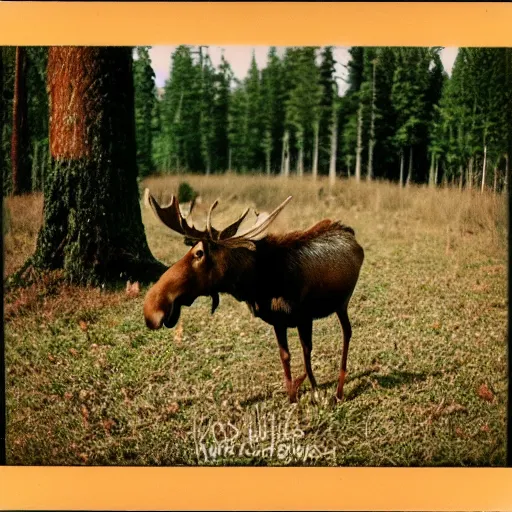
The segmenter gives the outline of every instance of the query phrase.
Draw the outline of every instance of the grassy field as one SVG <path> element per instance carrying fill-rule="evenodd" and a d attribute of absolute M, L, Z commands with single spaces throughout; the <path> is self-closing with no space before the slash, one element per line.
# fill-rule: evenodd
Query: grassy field
<path fill-rule="evenodd" d="M 210 299 L 201 298 L 190 308 L 185 308 L 175 330 L 148 331 L 141 312 L 146 287 L 135 293 L 63 286 L 49 276 L 28 288 L 9 291 L 4 302 L 7 412 L 7 464 L 110 465 L 182 465 L 215 464 L 232 465 L 487 466 L 505 465 L 507 358 L 507 197 L 453 189 L 398 188 L 392 184 L 339 181 L 331 194 L 325 181 L 231 176 L 207 178 L 190 176 L 146 179 L 146 186 L 165 203 L 184 178 L 200 192 L 206 204 L 220 196 L 219 210 L 213 221 L 220 226 L 239 215 L 246 205 L 270 210 L 291 193 L 293 199 L 273 226 L 275 230 L 305 228 L 326 217 L 337 218 L 354 228 L 367 256 L 349 310 L 353 328 L 344 403 L 332 406 L 341 355 L 342 336 L 336 316 L 314 322 L 313 369 L 320 387 L 318 404 L 311 403 L 309 384 L 304 383 L 298 404 L 290 405 L 284 392 L 282 369 L 272 328 L 249 314 L 247 307 L 224 295 L 215 314 L 210 316 Z M 41 218 L 42 198 L 38 195 L 6 199 L 5 274 L 17 269 L 33 249 Z M 187 250 L 179 236 L 167 230 L 141 205 L 148 241 L 155 256 L 170 265 Z M 302 373 L 302 352 L 296 331 L 289 331 L 293 374 Z"/>

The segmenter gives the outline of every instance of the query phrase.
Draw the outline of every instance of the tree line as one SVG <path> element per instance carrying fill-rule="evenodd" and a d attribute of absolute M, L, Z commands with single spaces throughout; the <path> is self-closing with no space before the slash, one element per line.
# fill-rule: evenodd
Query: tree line
<path fill-rule="evenodd" d="M 454 182 L 457 186 L 505 188 L 511 151 L 511 124 L 510 49 L 460 49 L 451 78 L 443 71 L 438 48 L 350 48 L 346 94 L 339 95 L 332 48 L 287 48 L 282 57 L 271 47 L 266 68 L 259 70 L 254 57 L 247 78 L 237 81 L 226 58 L 214 69 L 206 48 L 179 47 L 172 57 L 171 75 L 161 96 L 157 93 L 148 47 L 134 49 L 127 47 L 98 47 L 2 48 L 0 67 L 1 162 L 4 193 L 19 194 L 36 190 L 44 191 L 43 220 L 34 253 L 8 283 L 25 282 L 46 271 L 61 270 L 70 282 L 99 284 L 121 280 L 154 280 L 167 268 L 150 253 L 142 223 L 137 178 L 157 172 L 256 172 L 287 175 L 323 174 L 352 176 L 356 179 L 386 179 L 405 184 L 413 182 L 436 184 Z"/>
<path fill-rule="evenodd" d="M 133 71 L 138 174 L 142 177 L 153 173 L 196 172 L 209 174 L 227 171 L 279 174 L 347 176 L 357 179 L 384 179 L 399 183 L 456 184 L 460 186 L 502 189 L 507 185 L 512 144 L 512 113 L 511 48 L 460 48 L 450 78 L 443 68 L 439 47 L 351 47 L 346 73 L 347 91 L 339 94 L 333 47 L 288 47 L 281 56 L 275 47 L 270 47 L 265 67 L 259 69 L 254 55 L 247 75 L 242 81 L 236 78 L 228 61 L 222 56 L 218 67 L 213 66 L 207 47 L 182 46 L 176 48 L 170 61 L 170 75 L 161 93 L 157 90 L 148 47 L 137 47 L 134 52 Z M 4 193 L 42 190 L 48 166 L 48 137 L 47 48 L 35 47 L 19 48 L 3 47 L 0 71 L 2 126 L 0 154 Z"/>

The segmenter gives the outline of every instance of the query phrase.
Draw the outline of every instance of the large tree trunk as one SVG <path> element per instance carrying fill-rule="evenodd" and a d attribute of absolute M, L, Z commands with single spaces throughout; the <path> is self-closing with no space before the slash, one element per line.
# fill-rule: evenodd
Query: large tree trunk
<path fill-rule="evenodd" d="M 319 142 L 319 121 L 314 122 L 314 141 L 313 160 L 312 171 L 313 179 L 316 179 L 318 174 L 318 164 Z"/>
<path fill-rule="evenodd" d="M 166 267 L 154 259 L 148 247 L 141 218 L 137 177 L 135 141 L 134 98 L 131 48 L 69 47 L 52 47 L 49 51 L 47 78 L 50 102 L 50 167 L 46 176 L 43 220 L 33 261 L 36 267 L 49 270 L 63 269 L 67 277 L 74 282 L 95 284 L 122 279 L 156 279 Z"/>
<path fill-rule="evenodd" d="M 487 155 L 487 148 L 488 147 L 484 146 L 484 153 L 483 162 L 482 173 L 481 192 L 485 191 L 484 190 L 485 184 L 486 171 Z"/>
<path fill-rule="evenodd" d="M 368 153 L 367 180 L 369 181 L 373 179 L 373 156 L 375 144 L 375 114 L 376 92 L 376 61 L 374 59 L 373 64 L 372 96 L 371 115 L 370 131 L 370 135 Z"/>
<path fill-rule="evenodd" d="M 355 179 L 359 182 L 361 178 L 361 165 L 362 143 L 362 133 L 363 111 L 363 105 L 360 101 L 358 112 L 357 138 L 356 158 Z"/>
<path fill-rule="evenodd" d="M 25 193 L 31 191 L 31 186 L 30 182 L 31 172 L 28 155 L 29 155 L 28 138 L 27 110 L 26 69 L 26 49 L 22 47 L 16 47 L 15 75 L 13 103 L 13 120 L 11 146 L 12 184 L 12 191 L 14 195 Z"/>
<path fill-rule="evenodd" d="M 329 178 L 329 183 L 332 188 L 336 180 L 336 162 L 337 152 L 338 130 L 338 118 L 337 109 L 335 105 L 333 105 L 333 118 L 331 128 L 331 142 L 330 155 Z"/>

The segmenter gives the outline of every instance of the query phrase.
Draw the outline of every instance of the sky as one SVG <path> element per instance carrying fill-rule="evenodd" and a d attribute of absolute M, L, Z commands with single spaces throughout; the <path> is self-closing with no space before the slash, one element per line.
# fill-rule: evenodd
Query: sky
<path fill-rule="evenodd" d="M 209 46 L 209 52 L 212 63 L 215 67 L 219 65 L 223 50 L 226 59 L 230 64 L 236 77 L 240 79 L 245 78 L 249 69 L 253 50 L 259 70 L 266 66 L 268 50 L 270 46 L 262 46 L 234 45 L 232 46 Z M 157 87 L 163 87 L 169 76 L 171 57 L 177 46 L 155 46 L 150 49 L 150 55 L 155 73 Z M 340 90 L 340 94 L 343 94 L 347 86 L 343 79 L 347 73 L 345 67 L 349 60 L 348 47 L 334 47 L 334 56 L 337 62 L 336 67 L 336 75 L 339 77 L 338 82 Z M 450 75 L 458 51 L 458 47 L 445 47 L 441 53 L 441 59 L 446 71 Z M 284 47 L 277 47 L 277 51 L 281 56 L 284 52 Z"/>

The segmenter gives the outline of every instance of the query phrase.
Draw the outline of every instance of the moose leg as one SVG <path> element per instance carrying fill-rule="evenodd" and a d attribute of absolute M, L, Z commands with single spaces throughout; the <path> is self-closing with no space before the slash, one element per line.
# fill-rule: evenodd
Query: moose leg
<path fill-rule="evenodd" d="M 306 376 L 306 374 L 295 381 L 292 380 L 290 362 L 290 354 L 288 346 L 287 333 L 287 328 L 280 326 L 274 326 L 274 328 L 280 351 L 280 355 L 285 375 L 285 383 L 290 402 L 297 402 L 297 390 L 302 383 Z"/>
<path fill-rule="evenodd" d="M 342 354 L 341 367 L 336 395 L 337 400 L 340 401 L 343 399 L 343 389 L 346 375 L 347 371 L 347 360 L 349 345 L 351 337 L 352 331 L 347 311 L 347 305 L 344 305 L 343 309 L 339 310 L 337 314 L 340 321 L 343 332 L 343 345 Z"/>
<path fill-rule="evenodd" d="M 316 380 L 313 374 L 311 363 L 312 341 L 312 328 L 313 324 L 312 320 L 308 320 L 303 323 L 298 325 L 298 332 L 300 340 L 302 345 L 304 358 L 305 370 L 310 382 L 312 387 L 313 395 L 315 394 Z"/>

